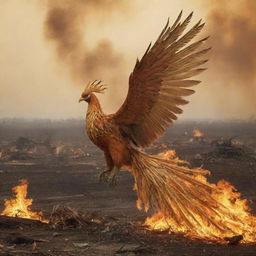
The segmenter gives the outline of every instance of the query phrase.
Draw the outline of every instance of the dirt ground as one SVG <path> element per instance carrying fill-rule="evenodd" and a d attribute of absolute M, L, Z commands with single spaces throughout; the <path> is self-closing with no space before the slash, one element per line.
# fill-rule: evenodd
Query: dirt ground
<path fill-rule="evenodd" d="M 64 121 L 40 121 L 34 122 L 11 120 L 0 120 L 0 212 L 4 207 L 4 199 L 12 197 L 11 188 L 19 183 L 19 179 L 27 179 L 29 183 L 28 198 L 34 198 L 32 210 L 41 210 L 48 219 L 54 206 L 59 205 L 75 209 L 95 220 L 80 228 L 53 228 L 46 224 L 34 222 L 25 223 L 5 224 L 0 220 L 0 256 L 15 255 L 55 256 L 60 255 L 185 255 L 190 256 L 209 255 L 213 256 L 222 255 L 256 255 L 256 244 L 223 245 L 211 243 L 204 241 L 188 239 L 181 234 L 151 231 L 142 226 L 146 217 L 153 212 L 146 214 L 136 208 L 136 194 L 132 189 L 134 181 L 128 172 L 122 171 L 119 176 L 117 186 L 113 188 L 98 182 L 99 175 L 105 168 L 103 155 L 88 139 L 84 134 L 82 120 Z M 213 172 L 209 179 L 212 183 L 224 178 L 231 183 L 242 193 L 242 198 L 250 199 L 252 211 L 256 213 L 256 123 L 239 121 L 225 122 L 200 121 L 196 122 L 182 121 L 173 126 L 162 139 L 147 151 L 157 153 L 169 148 L 175 149 L 179 157 L 190 162 L 192 166 L 201 166 Z M 192 131 L 197 126 L 205 135 L 201 138 L 194 138 Z M 19 237 L 28 238 L 25 242 L 14 240 Z"/>

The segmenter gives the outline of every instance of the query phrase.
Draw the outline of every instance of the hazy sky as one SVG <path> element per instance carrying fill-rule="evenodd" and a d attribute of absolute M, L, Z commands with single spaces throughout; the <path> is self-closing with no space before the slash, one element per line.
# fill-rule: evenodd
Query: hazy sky
<path fill-rule="evenodd" d="M 122 0 L 118 1 L 104 0 L 77 0 L 76 6 L 72 0 L 0 0 L 0 113 L 0 117 L 73 118 L 84 116 L 86 105 L 78 102 L 81 91 L 90 79 L 102 79 L 109 87 L 105 94 L 100 96 L 103 107 L 108 113 L 117 110 L 124 99 L 128 88 L 128 77 L 133 68 L 136 58 L 142 56 L 150 41 L 154 41 L 162 29 L 168 17 L 173 22 L 182 8 L 185 16 L 194 11 L 193 24 L 201 18 L 207 23 L 203 34 L 211 34 L 211 39 L 208 44 L 213 46 L 210 56 L 209 70 L 199 77 L 203 81 L 196 89 L 196 93 L 189 97 L 190 102 L 184 109 L 184 114 L 179 118 L 250 118 L 256 115 L 256 81 L 255 77 L 256 59 L 255 53 L 256 41 L 256 1 L 252 0 L 221 1 L 203 0 Z M 65 26 L 65 32 L 57 35 L 51 29 L 52 21 L 57 26 Z"/>

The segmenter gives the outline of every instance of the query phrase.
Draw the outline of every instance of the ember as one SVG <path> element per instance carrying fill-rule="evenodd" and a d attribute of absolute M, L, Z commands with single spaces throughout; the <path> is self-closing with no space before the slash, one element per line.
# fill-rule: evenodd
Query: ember
<path fill-rule="evenodd" d="M 216 207 L 214 216 L 212 216 L 215 221 L 216 226 L 209 223 L 195 214 L 193 214 L 193 220 L 191 220 L 192 226 L 189 228 L 181 222 L 177 223 L 171 216 L 165 216 L 160 212 L 159 212 L 148 218 L 146 220 L 144 224 L 149 227 L 150 230 L 169 230 L 169 232 L 180 232 L 191 238 L 198 238 L 210 240 L 213 240 L 220 243 L 227 243 L 227 237 L 243 236 L 241 243 L 251 243 L 256 242 L 256 216 L 251 215 L 248 205 L 248 200 L 240 198 L 240 193 L 238 193 L 234 186 L 224 180 L 219 181 L 217 184 L 212 184 L 208 182 L 205 176 L 198 175 L 194 178 L 215 189 L 212 195 L 217 204 L 223 206 L 223 210 Z M 168 154 L 161 154 L 162 158 L 165 155 L 168 160 Z M 206 214 L 213 214 L 212 211 Z"/>
<path fill-rule="evenodd" d="M 198 137 L 197 138 L 199 137 L 203 137 L 204 135 L 199 129 L 195 128 L 194 127 L 193 132 L 194 137 Z"/>
<path fill-rule="evenodd" d="M 1 214 L 6 216 L 23 218 L 37 220 L 48 223 L 48 220 L 44 219 L 44 218 L 41 212 L 35 212 L 30 209 L 31 204 L 32 206 L 33 199 L 27 199 L 27 193 L 28 181 L 24 179 L 20 180 L 20 185 L 13 187 L 13 193 L 15 194 L 15 198 L 13 199 L 5 199 L 5 208 Z"/>

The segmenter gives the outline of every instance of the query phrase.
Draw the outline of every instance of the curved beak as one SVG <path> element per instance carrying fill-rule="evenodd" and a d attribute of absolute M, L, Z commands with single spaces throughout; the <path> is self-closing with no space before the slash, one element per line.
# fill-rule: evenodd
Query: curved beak
<path fill-rule="evenodd" d="M 81 101 L 85 101 L 85 98 L 81 97 L 78 102 L 80 103 Z"/>

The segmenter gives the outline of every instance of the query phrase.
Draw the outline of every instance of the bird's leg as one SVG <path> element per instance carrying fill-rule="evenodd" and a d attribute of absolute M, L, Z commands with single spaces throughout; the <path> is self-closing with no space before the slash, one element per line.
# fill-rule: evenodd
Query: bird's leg
<path fill-rule="evenodd" d="M 103 182 L 107 183 L 108 182 L 108 178 L 112 170 L 110 169 L 107 170 L 102 172 L 99 177 L 99 182 Z"/>
<path fill-rule="evenodd" d="M 104 182 L 108 183 L 113 186 L 115 186 L 117 183 L 117 173 L 118 173 L 120 169 L 117 167 L 115 167 L 110 170 L 103 171 L 100 175 L 99 180 L 100 182 Z"/>
<path fill-rule="evenodd" d="M 104 152 L 106 163 L 108 167 L 108 169 L 107 170 L 102 172 L 99 177 L 99 181 L 101 182 L 105 182 L 111 184 L 109 185 L 115 186 L 117 182 L 116 183 L 116 178 L 118 171 L 119 173 L 120 168 L 116 167 L 114 164 L 114 162 L 109 153 L 110 152 Z"/>
<path fill-rule="evenodd" d="M 120 170 L 119 168 L 115 166 L 110 172 L 108 175 L 108 181 L 110 185 L 115 186 L 117 183 L 117 175 Z"/>
<path fill-rule="evenodd" d="M 108 168 L 107 170 L 102 172 L 99 177 L 99 182 L 106 182 L 106 183 L 108 182 L 108 178 L 111 172 L 114 167 L 114 164 L 112 159 L 109 153 L 110 152 L 105 151 L 104 153 L 106 162 Z"/>

